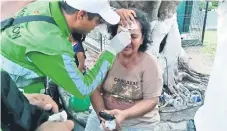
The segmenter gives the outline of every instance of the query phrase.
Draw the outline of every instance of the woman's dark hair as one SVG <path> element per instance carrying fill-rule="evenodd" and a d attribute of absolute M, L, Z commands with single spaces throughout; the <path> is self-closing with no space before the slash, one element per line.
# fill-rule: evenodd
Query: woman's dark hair
<path fill-rule="evenodd" d="M 138 9 L 132 8 L 130 8 L 130 9 L 135 11 L 136 15 L 136 18 L 135 19 L 140 23 L 142 35 L 143 37 L 143 42 L 140 46 L 138 50 L 143 52 L 147 50 L 148 46 L 149 45 L 151 44 L 150 35 L 151 32 L 150 31 L 151 27 L 150 29 L 150 23 L 148 19 L 148 17 L 146 13 Z M 113 26 L 108 26 L 108 31 L 111 35 L 113 37 L 117 34 L 117 30 L 119 25 L 111 25 Z"/>
<path fill-rule="evenodd" d="M 64 1 L 60 1 L 60 5 L 59 3 L 61 9 L 63 9 L 66 13 L 70 15 L 76 12 L 76 11 L 80 11 L 79 10 L 74 8 L 69 5 Z M 88 20 L 92 20 L 93 18 L 97 16 L 101 17 L 99 14 L 87 12 L 88 18 Z"/>

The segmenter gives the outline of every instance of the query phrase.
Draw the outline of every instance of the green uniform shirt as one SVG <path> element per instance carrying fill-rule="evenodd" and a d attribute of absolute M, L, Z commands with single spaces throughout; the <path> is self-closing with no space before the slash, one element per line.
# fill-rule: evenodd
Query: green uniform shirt
<path fill-rule="evenodd" d="M 83 76 L 76 66 L 74 62 L 74 55 L 73 50 L 71 44 L 67 39 L 69 35 L 69 30 L 60 8 L 59 6 L 59 2 L 51 2 L 37 1 L 28 5 L 18 12 L 15 16 L 16 18 L 18 17 L 32 15 L 41 15 L 52 16 L 55 20 L 58 26 L 47 22 L 41 21 L 34 21 L 26 23 L 22 23 L 11 27 L 6 29 L 5 31 L 1 33 L 1 51 L 2 69 L 8 72 L 13 79 L 16 83 L 19 88 L 24 88 L 25 92 L 35 93 L 40 91 L 44 86 L 44 77 L 47 76 L 60 86 L 77 97 L 81 98 L 92 93 L 95 89 L 103 80 L 108 70 L 111 66 L 115 58 L 113 54 L 107 51 L 106 51 L 101 55 L 96 64 L 87 74 Z"/>

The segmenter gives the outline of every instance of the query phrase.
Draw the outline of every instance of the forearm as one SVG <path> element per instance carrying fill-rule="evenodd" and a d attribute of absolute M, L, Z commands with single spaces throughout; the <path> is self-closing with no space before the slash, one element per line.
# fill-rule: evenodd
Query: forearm
<path fill-rule="evenodd" d="M 143 116 L 149 112 L 153 110 L 158 103 L 159 100 L 158 97 L 157 97 L 150 99 L 142 100 L 130 108 L 125 110 L 124 111 L 126 115 L 126 119 L 130 119 L 137 118 Z"/>
<path fill-rule="evenodd" d="M 75 96 L 82 98 L 87 95 L 90 95 L 95 89 L 103 80 L 107 72 L 112 65 L 113 62 L 115 57 L 114 55 L 107 51 L 105 51 L 100 57 L 94 67 L 84 75 L 79 71 L 75 64 L 74 59 L 73 57 L 63 54 L 64 55 L 51 56 L 40 53 L 32 53 L 28 54 L 29 59 L 46 75 L 56 83 Z"/>
<path fill-rule="evenodd" d="M 85 57 L 84 52 L 78 52 L 77 54 L 77 58 L 79 63 L 78 68 L 81 72 L 83 72 L 85 65 L 85 59 L 84 55 Z"/>
<path fill-rule="evenodd" d="M 103 98 L 99 90 L 100 89 L 96 89 L 92 94 L 90 98 L 91 100 L 92 105 L 97 114 L 101 111 L 104 110 L 105 110 L 105 108 Z"/>
<path fill-rule="evenodd" d="M 84 65 L 83 67 L 81 64 L 79 64 L 78 68 L 82 73 L 84 69 Z"/>

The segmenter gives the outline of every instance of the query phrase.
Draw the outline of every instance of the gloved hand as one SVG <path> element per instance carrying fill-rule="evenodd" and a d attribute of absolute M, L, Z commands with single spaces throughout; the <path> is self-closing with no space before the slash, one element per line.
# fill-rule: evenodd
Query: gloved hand
<path fill-rule="evenodd" d="M 121 31 L 120 33 L 116 34 L 112 40 L 111 39 L 110 45 L 105 49 L 110 52 L 114 55 L 116 55 L 120 52 L 128 45 L 131 43 L 131 36 L 130 32 L 126 31 Z"/>

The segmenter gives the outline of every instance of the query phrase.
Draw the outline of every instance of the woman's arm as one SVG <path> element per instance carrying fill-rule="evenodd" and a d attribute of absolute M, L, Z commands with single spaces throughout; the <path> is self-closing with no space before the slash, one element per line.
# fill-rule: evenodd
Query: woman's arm
<path fill-rule="evenodd" d="M 81 72 L 83 72 L 85 65 L 85 59 L 84 52 L 78 52 L 77 54 L 76 52 L 77 58 L 79 63 L 78 68 Z"/>
<path fill-rule="evenodd" d="M 103 98 L 101 94 L 101 86 L 100 86 L 98 87 L 97 87 L 95 91 L 94 91 L 90 97 L 91 102 L 93 107 L 97 114 L 101 111 L 104 110 L 105 110 L 105 108 Z"/>
<path fill-rule="evenodd" d="M 132 107 L 123 111 L 125 114 L 125 119 L 130 119 L 137 118 L 143 116 L 151 111 L 155 108 L 159 101 L 159 98 L 157 97 L 152 98 L 143 100 L 142 100 L 137 103 Z"/>
<path fill-rule="evenodd" d="M 109 114 L 110 114 L 114 115 L 116 119 L 117 128 L 118 130 L 121 126 L 121 123 L 126 120 L 140 117 L 144 116 L 144 115 L 153 110 L 158 103 L 159 98 L 157 97 L 153 97 L 155 98 L 145 99 L 140 101 L 130 108 L 129 108 L 125 110 L 120 110 L 116 109 L 108 111 L 105 111 Z"/>

